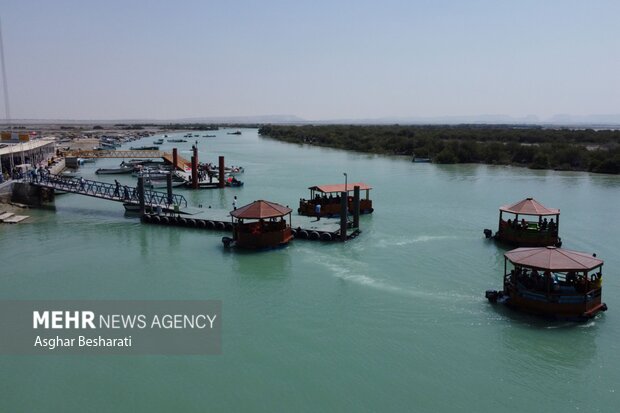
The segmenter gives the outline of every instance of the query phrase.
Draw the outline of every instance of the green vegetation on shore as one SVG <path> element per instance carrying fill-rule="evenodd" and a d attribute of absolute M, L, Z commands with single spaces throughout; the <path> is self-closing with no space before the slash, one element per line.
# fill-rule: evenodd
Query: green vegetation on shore
<path fill-rule="evenodd" d="M 620 174 L 620 130 L 568 129 L 553 129 L 536 126 L 488 125 L 438 125 L 402 126 L 396 125 L 374 126 L 335 125 L 315 126 L 311 125 L 299 126 L 265 125 L 259 129 L 259 134 L 282 141 L 315 145 L 369 153 L 413 156 L 432 159 L 433 163 L 477 163 L 526 166 L 535 169 L 573 170 L 615 174 Z"/>

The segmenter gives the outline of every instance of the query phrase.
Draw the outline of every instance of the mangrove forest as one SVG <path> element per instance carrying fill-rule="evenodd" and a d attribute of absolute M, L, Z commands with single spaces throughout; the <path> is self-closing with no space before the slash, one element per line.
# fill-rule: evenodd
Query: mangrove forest
<path fill-rule="evenodd" d="M 444 164 L 463 163 L 479 163 L 503 165 L 515 165 L 538 169 L 568 170 L 615 174 L 620 174 L 620 130 L 609 130 L 555 128 L 539 126 L 504 125 L 368 125 L 307 125 L 299 126 L 277 125 L 264 125 L 258 130 L 261 135 L 285 142 L 314 145 L 376 154 L 397 155 L 421 158 L 430 158 L 432 162 Z"/>

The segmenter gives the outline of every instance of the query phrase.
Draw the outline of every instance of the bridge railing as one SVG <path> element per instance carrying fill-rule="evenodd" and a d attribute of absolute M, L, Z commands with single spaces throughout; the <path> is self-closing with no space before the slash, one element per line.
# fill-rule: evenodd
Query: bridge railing
<path fill-rule="evenodd" d="M 130 187 L 126 185 L 89 180 L 78 178 L 71 178 L 58 175 L 49 174 L 40 176 L 35 174 L 31 174 L 27 176 L 26 180 L 33 184 L 63 191 L 91 196 L 121 202 L 134 203 L 138 204 L 140 202 L 139 193 L 136 187 Z M 178 205 L 182 207 L 187 207 L 187 201 L 183 195 L 172 194 L 172 203 L 169 203 L 168 194 L 164 192 L 144 190 L 145 205 Z"/>

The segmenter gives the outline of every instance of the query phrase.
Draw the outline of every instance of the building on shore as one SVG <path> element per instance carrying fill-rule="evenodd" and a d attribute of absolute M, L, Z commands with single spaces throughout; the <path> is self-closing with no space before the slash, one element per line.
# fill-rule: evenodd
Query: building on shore
<path fill-rule="evenodd" d="M 0 142 L 0 163 L 2 176 L 3 180 L 9 178 L 19 165 L 28 165 L 35 166 L 51 158 L 55 153 L 55 140 L 46 138 L 34 139 L 30 139 L 29 134 L 19 134 L 3 132 Z"/>

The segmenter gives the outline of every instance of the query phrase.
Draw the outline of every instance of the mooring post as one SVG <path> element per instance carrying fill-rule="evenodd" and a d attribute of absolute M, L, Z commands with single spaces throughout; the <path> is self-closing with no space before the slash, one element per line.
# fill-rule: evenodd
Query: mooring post
<path fill-rule="evenodd" d="M 197 190 L 198 186 L 198 150 L 194 145 L 194 155 L 192 155 L 192 188 Z"/>
<path fill-rule="evenodd" d="M 354 188 L 353 212 L 353 227 L 355 228 L 359 228 L 360 205 L 360 186 L 355 185 Z"/>
<path fill-rule="evenodd" d="M 225 186 L 225 177 L 224 179 L 225 173 L 225 161 L 224 156 L 219 156 L 219 164 L 218 168 L 219 176 L 218 175 L 219 183 L 219 188 L 224 188 Z"/>
<path fill-rule="evenodd" d="M 340 193 L 341 200 L 340 198 L 340 237 L 342 242 L 346 241 L 347 237 L 347 223 L 348 197 L 347 199 L 348 193 L 344 191 Z"/>
<path fill-rule="evenodd" d="M 178 152 L 177 148 L 173 148 L 173 170 L 177 170 L 178 168 Z"/>
<path fill-rule="evenodd" d="M 143 217 L 145 213 L 145 197 L 144 180 L 144 176 L 143 178 L 142 176 L 138 178 L 137 187 L 138 192 L 139 204 L 140 216 Z"/>
<path fill-rule="evenodd" d="M 166 175 L 167 185 L 167 201 L 168 205 L 172 205 L 173 201 L 172 182 L 172 175 L 173 171 L 170 171 L 170 173 Z"/>

